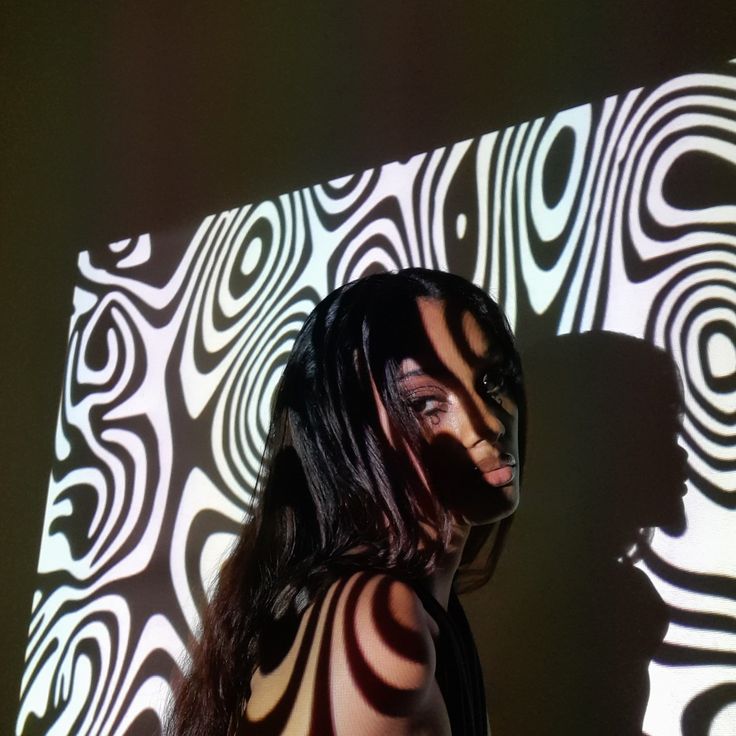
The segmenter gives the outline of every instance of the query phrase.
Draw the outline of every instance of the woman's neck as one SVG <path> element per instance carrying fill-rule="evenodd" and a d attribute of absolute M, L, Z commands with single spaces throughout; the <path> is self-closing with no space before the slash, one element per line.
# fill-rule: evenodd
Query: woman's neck
<path fill-rule="evenodd" d="M 447 611 L 452 583 L 460 563 L 469 532 L 469 526 L 462 526 L 455 524 L 453 528 L 453 532 L 449 548 L 439 560 L 434 573 L 428 578 L 429 589 L 433 596 L 443 608 Z"/>

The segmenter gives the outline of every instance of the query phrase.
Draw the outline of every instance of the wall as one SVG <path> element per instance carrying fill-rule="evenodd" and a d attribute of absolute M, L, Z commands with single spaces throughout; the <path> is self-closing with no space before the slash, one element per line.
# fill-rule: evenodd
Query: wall
<path fill-rule="evenodd" d="M 76 252 L 93 244 L 111 242 L 136 233 L 195 223 L 204 214 L 387 161 L 656 80 L 699 63 L 721 61 L 733 55 L 722 8 L 701 4 L 695 17 L 686 5 L 650 5 L 645 15 L 632 3 L 601 10 L 556 4 L 554 11 L 516 6 L 514 11 L 455 11 L 449 6 L 403 5 L 395 17 L 323 5 L 308 18 L 292 19 L 285 12 L 227 8 L 217 11 L 185 7 L 173 14 L 152 8 L 144 14 L 104 9 L 87 13 L 25 5 L 7 9 L 3 25 L 4 81 L 3 220 L 9 251 L 4 283 L 7 308 L 4 312 L 10 360 L 5 386 L 9 428 L 3 447 L 7 504 L 5 575 L 9 589 L 5 631 L 8 666 L 3 687 L 7 714 L 14 710 L 50 460 Z"/>

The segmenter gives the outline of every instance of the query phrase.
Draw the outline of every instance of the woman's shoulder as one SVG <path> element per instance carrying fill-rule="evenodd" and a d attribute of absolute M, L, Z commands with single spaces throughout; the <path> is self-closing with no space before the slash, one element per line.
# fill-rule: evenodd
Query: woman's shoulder
<path fill-rule="evenodd" d="M 433 640 L 437 630 L 435 622 L 427 613 L 413 586 L 404 581 L 385 573 L 369 571 L 361 571 L 342 577 L 331 586 L 335 625 L 333 643 L 345 645 L 347 655 L 355 668 L 361 668 L 363 661 L 385 677 L 392 676 L 406 688 L 422 687 L 425 679 L 434 677 L 435 655 Z"/>
<path fill-rule="evenodd" d="M 380 634 L 398 633 L 396 627 L 404 633 L 414 632 L 418 636 L 428 633 L 432 639 L 437 629 L 434 619 L 427 613 L 414 584 L 388 573 L 368 570 L 362 570 L 343 575 L 331 585 L 328 592 L 335 596 L 342 623 L 347 626 L 353 618 L 372 625 L 362 630 L 362 636 L 374 635 L 383 640 Z"/>
<path fill-rule="evenodd" d="M 272 722 L 266 733 L 292 733 L 329 732 L 325 727 L 330 722 L 338 735 L 353 730 L 358 721 L 364 734 L 415 733 L 421 721 L 432 722 L 447 716 L 434 679 L 436 626 L 411 585 L 388 574 L 366 570 L 343 574 L 305 610 L 291 648 L 278 666 L 269 673 L 256 671 L 246 712 L 249 721 Z"/>

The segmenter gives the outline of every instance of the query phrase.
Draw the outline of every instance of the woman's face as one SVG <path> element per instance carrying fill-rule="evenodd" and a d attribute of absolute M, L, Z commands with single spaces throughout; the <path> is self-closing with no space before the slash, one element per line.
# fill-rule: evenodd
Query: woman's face
<path fill-rule="evenodd" d="M 490 523 L 511 514 L 518 504 L 518 408 L 505 390 L 498 370 L 504 363 L 503 357 L 469 311 L 463 312 L 454 319 L 448 314 L 445 302 L 423 297 L 417 301 L 420 315 L 431 348 L 430 355 L 404 359 L 400 367 L 399 380 L 402 395 L 416 415 L 428 444 L 426 455 L 422 460 L 428 484 L 460 521 L 471 525 Z"/>

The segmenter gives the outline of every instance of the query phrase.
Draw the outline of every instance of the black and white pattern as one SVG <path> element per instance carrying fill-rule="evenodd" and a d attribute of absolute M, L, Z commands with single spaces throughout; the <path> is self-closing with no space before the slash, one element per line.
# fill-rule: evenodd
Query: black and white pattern
<path fill-rule="evenodd" d="M 651 736 L 679 734 L 684 712 L 697 715 L 703 733 L 724 734 L 736 718 L 736 585 L 733 572 L 736 469 L 736 77 L 732 71 L 681 76 L 652 89 L 639 89 L 267 201 L 207 217 L 193 234 L 144 235 L 80 254 L 68 349 L 16 734 L 116 734 L 157 732 L 173 673 L 196 626 L 208 586 L 247 509 L 268 424 L 271 395 L 299 327 L 314 305 L 334 287 L 374 270 L 420 265 L 456 271 L 495 294 L 515 327 L 536 320 L 550 335 L 606 329 L 642 338 L 668 350 L 683 375 L 686 411 L 680 442 L 689 454 L 686 533 L 677 539 L 657 532 L 640 564 L 668 606 L 692 613 L 693 625 L 671 622 L 661 657 L 650 665 L 651 692 L 643 729 Z"/>

